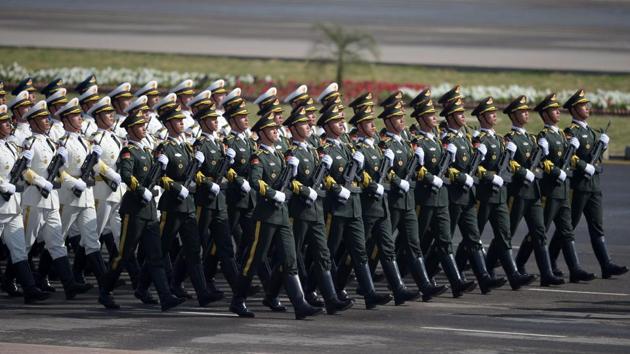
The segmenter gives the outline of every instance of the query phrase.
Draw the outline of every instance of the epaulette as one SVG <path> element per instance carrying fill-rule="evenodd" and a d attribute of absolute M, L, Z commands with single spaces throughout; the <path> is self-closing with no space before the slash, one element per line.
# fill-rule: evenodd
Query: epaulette
<path fill-rule="evenodd" d="M 57 143 L 58 146 L 65 146 L 70 136 L 69 134 L 65 134 Z"/>
<path fill-rule="evenodd" d="M 504 137 L 507 138 L 512 138 L 515 133 L 515 131 L 514 130 L 510 130 L 510 131 L 506 133 Z"/>
<path fill-rule="evenodd" d="M 131 158 L 131 149 L 134 148 L 134 147 L 140 149 L 133 144 L 129 144 L 129 145 L 122 148 L 119 155 L 119 159 L 126 159 Z"/>
<path fill-rule="evenodd" d="M 34 143 L 36 139 L 36 137 L 32 135 L 28 137 L 23 141 L 23 146 L 25 150 L 30 150 L 30 149 Z M 27 147 L 28 145 L 28 149 Z"/>
<path fill-rule="evenodd" d="M 567 136 L 571 137 L 575 135 L 573 129 L 572 131 L 571 127 L 568 127 L 564 129 L 564 134 Z"/>
<path fill-rule="evenodd" d="M 95 141 L 99 140 L 98 139 L 98 136 L 104 133 L 102 132 L 103 131 L 97 131 L 93 133 L 92 134 L 89 138 L 88 140 Z"/>
<path fill-rule="evenodd" d="M 261 156 L 259 155 L 267 154 L 271 154 L 271 152 L 265 149 L 257 149 L 254 153 L 254 155 Z"/>

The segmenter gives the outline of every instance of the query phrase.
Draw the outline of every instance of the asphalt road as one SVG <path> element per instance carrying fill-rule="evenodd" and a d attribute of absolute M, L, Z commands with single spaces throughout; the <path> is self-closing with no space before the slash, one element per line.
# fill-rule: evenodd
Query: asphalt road
<path fill-rule="evenodd" d="M 630 346 L 630 274 L 611 280 L 597 279 L 589 283 L 571 284 L 550 288 L 541 288 L 535 285 L 516 292 L 503 288 L 484 296 L 475 291 L 457 300 L 446 294 L 428 303 L 417 302 L 398 307 L 389 305 L 370 311 L 364 309 L 362 300 L 358 300 L 354 308 L 340 315 L 331 316 L 323 315 L 312 320 L 294 321 L 292 313 L 274 314 L 262 306 L 258 297 L 249 300 L 250 307 L 256 311 L 256 319 L 238 319 L 227 311 L 227 300 L 216 303 L 207 308 L 198 308 L 191 300 L 168 314 L 140 304 L 133 297 L 128 287 L 117 290 L 116 299 L 124 307 L 120 311 L 108 312 L 96 304 L 96 293 L 89 293 L 74 301 L 65 301 L 59 292 L 43 305 L 23 306 L 20 301 L 0 295 L 0 353 L 32 352 L 41 353 L 82 353 L 86 351 L 104 353 L 137 351 L 179 353 L 196 352 L 339 352 L 350 353 L 385 352 L 529 353 L 533 352 L 600 353 L 629 353 Z M 605 221 L 607 236 L 613 256 L 619 263 L 630 264 L 630 241 L 627 236 L 630 225 L 629 211 L 630 189 L 625 180 L 630 172 L 630 164 L 608 165 L 602 179 L 605 196 Z M 583 224 L 577 230 L 578 247 L 584 268 L 599 272 Z M 518 245 L 524 233 L 523 228 L 514 244 Z M 376 285 L 382 291 L 386 291 L 386 285 L 381 282 Z M 228 288 L 222 278 L 218 283 L 224 290 Z M 530 259 L 529 269 L 533 271 L 536 267 Z M 491 237 L 486 233 L 484 239 L 486 245 Z"/>
<path fill-rule="evenodd" d="M 322 1 L 290 0 L 261 1 L 251 0 L 215 1 L 197 0 L 176 1 L 158 0 L 149 1 L 119 0 L 106 1 L 38 0 L 24 1 L 4 0 L 0 6 L 0 45 L 46 47 L 89 48 L 257 57 L 305 58 L 317 34 L 313 30 L 313 23 L 328 22 L 340 24 L 373 34 L 381 48 L 381 62 L 493 68 L 514 68 L 630 72 L 630 0 L 571 0 L 551 2 L 540 0 L 503 1 L 499 0 L 432 0 L 428 1 L 398 0 L 383 1 L 371 0 Z"/>

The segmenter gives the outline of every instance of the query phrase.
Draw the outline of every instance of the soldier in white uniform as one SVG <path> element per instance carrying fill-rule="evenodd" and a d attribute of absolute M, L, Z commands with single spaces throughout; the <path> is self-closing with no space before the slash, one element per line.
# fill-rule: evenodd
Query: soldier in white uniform
<path fill-rule="evenodd" d="M 131 103 L 133 96 L 130 91 L 131 89 L 131 83 L 126 82 L 119 85 L 107 95 L 111 98 L 111 104 L 114 108 L 116 113 L 115 118 L 115 122 L 112 131 L 119 137 L 124 141 L 126 141 L 126 131 L 120 125 L 127 115 L 126 115 L 125 111 Z"/>
<path fill-rule="evenodd" d="M 34 87 L 32 83 L 32 79 L 31 77 L 27 77 L 18 83 L 14 89 L 11 91 L 12 95 L 17 96 L 20 92 L 25 91 L 27 91 L 29 95 L 28 99 L 32 102 L 35 102 L 37 99 L 35 95 L 37 91 Z"/>
<path fill-rule="evenodd" d="M 95 84 L 85 88 L 80 84 L 77 88 L 79 94 L 78 98 L 82 111 L 82 116 L 83 120 L 82 127 L 82 134 L 85 136 L 90 136 L 97 131 L 97 127 L 93 117 L 89 116 L 87 113 L 89 110 L 100 98 L 98 94 L 98 86 Z"/>
<path fill-rule="evenodd" d="M 8 107 L 12 114 L 13 119 L 16 125 L 12 135 L 9 140 L 21 147 L 25 139 L 31 136 L 31 131 L 28 123 L 24 116 L 27 111 L 31 108 L 32 102 L 28 91 L 24 90 L 20 92 L 9 102 Z"/>
<path fill-rule="evenodd" d="M 22 195 L 21 206 L 23 210 L 25 230 L 26 247 L 28 251 L 38 237 L 43 239 L 46 248 L 52 260 L 52 265 L 62 281 L 67 299 L 72 299 L 78 294 L 88 291 L 91 287 L 84 284 L 77 284 L 72 273 L 69 262 L 62 232 L 61 218 L 59 212 L 60 204 L 57 190 L 53 189 L 53 185 L 48 179 L 48 167 L 54 159 L 67 160 L 67 151 L 63 148 L 57 148 L 55 144 L 46 134 L 50 128 L 47 106 L 45 101 L 40 101 L 25 113 L 25 117 L 29 122 L 33 135 L 24 141 L 23 150 L 31 152 L 32 158 L 30 166 L 22 175 L 27 185 Z M 43 278 L 47 274 L 40 274 Z M 45 198 L 44 193 L 48 193 Z"/>
<path fill-rule="evenodd" d="M 220 138 L 226 137 L 229 134 L 230 130 L 229 124 L 223 115 L 224 113 L 224 108 L 220 104 L 227 93 L 225 86 L 225 81 L 221 79 L 214 81 L 205 89 L 212 92 L 211 98 L 215 105 L 215 110 L 218 115 L 217 119 L 218 121 L 219 129 L 214 135 Z"/>
<path fill-rule="evenodd" d="M 138 112 L 143 116 L 145 120 L 150 119 L 150 114 L 149 107 L 147 104 L 148 100 L 147 96 L 142 95 L 133 100 L 130 104 L 125 111 L 127 117 L 134 114 Z M 150 134 L 146 134 L 145 138 L 143 139 L 141 143 L 148 148 L 152 150 L 159 145 L 160 141 L 161 140 Z"/>
<path fill-rule="evenodd" d="M 97 159 L 103 153 L 102 148 L 97 145 L 92 146 L 89 142 L 81 136 L 81 110 L 78 104 L 78 99 L 74 98 L 58 110 L 56 114 L 62 122 L 67 134 L 60 140 L 59 145 L 64 146 L 67 153 L 67 159 L 61 175 L 62 184 L 59 193 L 59 197 L 61 206 L 62 234 L 66 235 L 71 226 L 76 222 L 81 235 L 81 244 L 85 249 L 86 258 L 98 281 L 99 287 L 99 293 L 98 302 L 108 309 L 115 309 L 119 308 L 105 286 L 105 276 L 107 269 L 100 251 L 101 246 L 97 229 L 97 221 L 93 188 L 86 182 L 90 182 L 82 168 L 87 157 L 95 154 Z M 93 169 L 100 173 L 102 164 L 96 164 Z"/>
<path fill-rule="evenodd" d="M 188 106 L 188 104 L 192 99 L 195 93 L 192 79 L 188 79 L 181 82 L 170 90 L 170 93 L 174 93 L 178 96 L 176 101 L 185 117 L 183 121 L 184 125 L 184 134 L 187 141 L 192 144 L 196 139 L 200 135 L 201 131 L 199 126 L 192 116 L 192 112 Z"/>
<path fill-rule="evenodd" d="M 4 82 L 0 80 L 0 105 L 6 105 L 6 92 L 4 88 Z"/>
<path fill-rule="evenodd" d="M 54 93 L 46 98 L 47 107 L 50 114 L 51 124 L 51 128 L 48 134 L 51 139 L 56 142 L 65 135 L 65 131 L 61 122 L 57 119 L 55 115 L 56 111 L 68 102 L 66 95 L 66 88 L 60 88 Z"/>
<path fill-rule="evenodd" d="M 10 257 L 7 261 L 7 268 L 2 286 L 4 290 L 9 285 L 18 294 L 13 278 L 15 274 L 23 289 L 24 302 L 28 304 L 44 300 L 50 295 L 41 291 L 36 285 L 27 259 L 22 212 L 20 205 L 21 197 L 17 189 L 17 181 L 11 181 L 11 173 L 19 173 L 19 171 L 13 172 L 13 168 L 17 161 L 28 163 L 32 157 L 32 152 L 27 151 L 24 157 L 20 155 L 18 146 L 6 140 L 10 135 L 12 128 L 6 105 L 0 105 L 0 229 L 0 237 L 9 250 Z M 20 181 L 22 176 L 18 176 Z"/>
<path fill-rule="evenodd" d="M 158 115 L 152 107 L 157 104 L 160 100 L 157 81 L 153 80 L 147 83 L 141 88 L 134 93 L 134 97 L 146 96 L 147 98 L 146 105 L 149 107 L 145 115 L 145 119 L 147 122 L 147 133 L 162 140 L 166 139 L 167 135 L 166 130 L 158 118 Z"/>
<path fill-rule="evenodd" d="M 123 145 L 119 137 L 111 131 L 114 121 L 114 109 L 111 105 L 110 97 L 102 97 L 87 113 L 94 117 L 99 130 L 89 138 L 92 144 L 100 146 L 102 150 L 99 161 L 95 171 L 95 185 L 93 189 L 97 220 L 97 235 L 100 235 L 100 240 L 105 244 L 111 260 L 118 255 L 118 246 L 120 241 L 121 219 L 118 210 L 126 187 L 121 185 L 121 177 L 116 171 L 116 163 Z"/>

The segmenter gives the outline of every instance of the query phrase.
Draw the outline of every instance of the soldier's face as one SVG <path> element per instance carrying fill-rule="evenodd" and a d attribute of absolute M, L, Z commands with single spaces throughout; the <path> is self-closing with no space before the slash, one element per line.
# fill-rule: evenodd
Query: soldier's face
<path fill-rule="evenodd" d="M 292 136 L 295 138 L 299 139 L 301 141 L 307 138 L 311 135 L 311 128 L 308 122 L 301 122 L 294 125 L 290 128 Z"/>
<path fill-rule="evenodd" d="M 343 119 L 338 119 L 327 123 L 326 125 L 329 134 L 330 133 L 331 134 L 333 138 L 337 138 L 343 134 L 345 130 L 344 122 Z"/>
<path fill-rule="evenodd" d="M 1 121 L 0 122 L 0 138 L 5 138 L 11 134 L 12 127 L 10 119 L 6 119 Z"/>
<path fill-rule="evenodd" d="M 360 129 L 358 131 L 368 137 L 371 138 L 376 134 L 376 127 L 373 120 L 370 120 L 362 122 L 359 125 Z"/>
<path fill-rule="evenodd" d="M 30 125 L 32 131 L 38 133 L 46 133 L 50 128 L 50 122 L 47 116 L 41 116 L 32 119 L 29 121 Z"/>
<path fill-rule="evenodd" d="M 240 115 L 234 118 L 236 126 L 242 131 L 244 131 L 249 127 L 249 123 L 247 115 Z"/>
<path fill-rule="evenodd" d="M 103 129 L 109 129 L 114 125 L 115 119 L 114 112 L 110 111 L 108 112 L 102 112 L 97 115 L 98 118 L 97 123 L 98 126 Z"/>
<path fill-rule="evenodd" d="M 316 116 L 314 112 L 312 111 L 308 111 L 306 115 L 308 119 L 308 124 L 312 126 L 315 126 L 316 124 Z"/>
<path fill-rule="evenodd" d="M 388 129 L 397 134 L 401 133 L 404 130 L 405 126 L 405 118 L 402 114 L 401 116 L 395 116 L 387 119 L 386 122 L 387 120 Z"/>
<path fill-rule="evenodd" d="M 418 118 L 417 120 L 421 127 L 425 127 L 431 129 L 432 129 L 438 126 L 438 122 L 437 118 L 435 114 L 425 114 Z"/>
<path fill-rule="evenodd" d="M 453 120 L 457 125 L 459 127 L 465 125 L 465 116 L 463 112 L 456 112 L 451 115 L 451 116 Z"/>
<path fill-rule="evenodd" d="M 518 110 L 512 114 L 513 116 L 513 120 L 518 124 L 522 126 L 523 125 L 527 124 L 529 121 L 529 111 L 527 110 Z"/>
<path fill-rule="evenodd" d="M 64 125 L 64 129 L 71 132 L 79 132 L 81 129 L 81 127 L 83 120 L 82 116 L 78 113 L 74 113 L 69 115 L 62 119 L 63 125 Z"/>
<path fill-rule="evenodd" d="M 184 124 L 183 119 L 171 119 L 168 123 L 168 127 L 170 127 L 169 131 L 176 135 L 183 133 L 184 129 Z"/>
<path fill-rule="evenodd" d="M 143 115 L 146 122 L 148 122 L 152 119 L 151 114 L 152 113 L 148 110 L 143 110 Z"/>
<path fill-rule="evenodd" d="M 279 112 L 274 114 L 274 121 L 277 125 L 281 126 L 284 121 L 284 119 L 282 115 L 282 112 Z"/>
<path fill-rule="evenodd" d="M 218 106 L 219 104 L 225 96 L 225 94 L 213 94 L 211 97 L 214 103 Z"/>
<path fill-rule="evenodd" d="M 26 105 L 19 106 L 15 111 L 17 114 L 17 119 L 18 117 L 21 122 L 23 115 L 32 107 L 32 104 L 24 104 Z"/>
<path fill-rule="evenodd" d="M 553 124 L 553 125 L 557 124 L 560 120 L 560 110 L 557 108 L 548 108 L 544 113 L 544 118 L 545 123 Z"/>
<path fill-rule="evenodd" d="M 32 102 L 36 102 L 37 99 L 36 98 L 34 91 L 29 91 L 29 100 Z"/>
<path fill-rule="evenodd" d="M 131 98 L 122 97 L 114 100 L 113 105 L 116 109 L 116 110 L 119 114 L 123 114 L 126 108 L 127 109 L 131 103 Z"/>
<path fill-rule="evenodd" d="M 138 124 L 127 128 L 127 131 L 130 136 L 133 140 L 140 141 L 146 137 L 146 125 L 144 124 Z"/>
<path fill-rule="evenodd" d="M 150 107 L 152 107 L 159 102 L 159 98 L 160 99 L 158 95 L 149 95 L 151 96 L 147 96 L 147 105 Z"/>
<path fill-rule="evenodd" d="M 261 132 L 261 136 L 264 136 L 269 143 L 276 143 L 279 139 L 279 133 L 277 128 L 275 127 L 270 127 L 268 128 L 264 128 Z"/>
<path fill-rule="evenodd" d="M 218 130 L 218 119 L 215 117 L 211 117 L 213 118 L 208 118 L 204 119 L 204 125 L 208 131 L 214 132 Z"/>
<path fill-rule="evenodd" d="M 482 118 L 489 127 L 493 127 L 496 125 L 497 121 L 497 119 L 496 112 L 492 111 L 491 112 L 487 112 L 482 114 Z"/>
<path fill-rule="evenodd" d="M 584 120 L 588 119 L 590 115 L 590 105 L 587 103 L 581 103 L 574 106 L 573 109 L 575 112 L 576 117 L 581 119 Z"/>

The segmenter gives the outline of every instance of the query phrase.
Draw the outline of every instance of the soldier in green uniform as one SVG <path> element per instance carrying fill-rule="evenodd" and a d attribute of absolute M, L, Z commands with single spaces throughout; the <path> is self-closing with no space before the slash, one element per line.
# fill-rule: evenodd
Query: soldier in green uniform
<path fill-rule="evenodd" d="M 352 146 L 342 141 L 341 136 L 345 133 L 344 120 L 337 105 L 330 105 L 318 120 L 317 124 L 325 130 L 326 140 L 322 147 L 324 153 L 332 157 L 332 164 L 325 182 L 327 193 L 325 204 L 328 239 L 328 245 L 335 266 L 337 291 L 342 291 L 345 287 L 350 272 L 336 267 L 354 268 L 358 283 L 363 291 L 366 308 L 371 309 L 379 305 L 383 305 L 392 300 L 391 295 L 376 293 L 367 261 L 365 234 L 362 213 L 359 181 L 360 172 L 365 159 L 362 153 L 354 151 Z M 335 264 L 333 259 L 339 257 L 341 242 L 351 257 L 343 264 Z"/>
<path fill-rule="evenodd" d="M 529 121 L 529 109 L 526 96 L 519 96 L 506 106 L 503 111 L 510 119 L 513 125 L 510 131 L 505 135 L 505 139 L 515 144 L 518 147 L 511 163 L 514 174 L 513 180 L 508 184 L 508 206 L 510 213 L 510 234 L 513 239 L 520 222 L 524 217 L 528 228 L 528 241 L 534 247 L 536 260 L 540 273 L 540 286 L 559 285 L 564 283 L 563 279 L 554 275 L 552 271 L 549 255 L 546 245 L 544 218 L 540 189 L 536 175 L 539 171 L 540 159 L 536 166 L 532 160 L 536 154 L 542 153 L 539 149 L 535 135 L 528 133 L 524 127 Z M 525 248 L 521 247 L 515 261 L 520 274 L 527 274 L 523 260 L 519 258 Z"/>
<path fill-rule="evenodd" d="M 115 284 L 119 277 L 123 268 L 131 261 L 136 262 L 135 257 L 136 248 L 140 244 L 144 252 L 144 264 L 141 269 L 140 280 L 136 289 L 137 297 L 142 297 L 143 293 L 147 293 L 151 280 L 158 291 L 162 312 L 180 304 L 185 301 L 172 295 L 169 286 L 162 259 L 162 252 L 159 226 L 156 207 L 152 191 L 146 188 L 145 180 L 154 163 L 160 163 L 162 169 L 168 165 L 168 158 L 161 154 L 157 156 L 154 162 L 151 151 L 145 148 L 141 142 L 146 134 L 146 127 L 142 112 L 138 111 L 134 114 L 130 115 L 122 122 L 121 127 L 126 129 L 128 138 L 128 145 L 121 150 L 118 164 L 122 180 L 128 187 L 121 202 L 120 211 L 122 221 L 119 253 L 111 263 L 111 267 L 106 277 L 110 288 Z"/>
<path fill-rule="evenodd" d="M 587 123 L 590 113 L 589 101 L 585 96 L 584 90 L 580 89 L 566 101 L 563 107 L 567 109 L 572 117 L 572 125 L 565 130 L 567 136 L 576 137 L 581 144 L 576 153 L 576 158 L 572 161 L 575 166 L 574 175 L 571 179 L 572 196 L 571 203 L 571 217 L 573 229 L 577 226 L 583 213 L 587 222 L 592 247 L 602 270 L 602 278 L 607 279 L 612 276 L 624 274 L 628 271 L 628 267 L 615 264 L 609 255 L 604 235 L 603 222 L 603 210 L 602 193 L 600 185 L 601 163 L 601 155 L 597 160 L 593 160 L 592 154 L 597 144 L 601 144 L 604 150 L 608 147 L 609 137 L 605 132 L 596 133 Z"/>
<path fill-rule="evenodd" d="M 331 273 L 331 258 L 327 243 L 325 229 L 323 205 L 325 194 L 321 184 L 323 180 L 319 180 L 319 185 L 315 185 L 315 175 L 319 169 L 329 169 L 332 163 L 332 157 L 325 155 L 320 156 L 316 149 L 307 142 L 312 133 L 306 113 L 305 107 L 296 107 L 284 123 L 290 130 L 292 138 L 290 154 L 299 160 L 297 173 L 293 180 L 291 189 L 294 194 L 289 203 L 289 215 L 292 221 L 292 229 L 295 240 L 297 261 L 299 275 L 306 292 L 306 300 L 313 306 L 318 305 L 315 289 L 318 284 L 324 299 L 327 313 L 331 314 L 348 309 L 353 305 L 352 301 L 348 299 L 340 301 L 337 295 Z M 311 260 L 309 265 L 307 261 L 307 256 Z"/>
<path fill-rule="evenodd" d="M 431 254 L 440 258 L 447 258 L 454 259 L 453 253 L 451 223 L 449 211 L 449 201 L 447 185 L 448 171 L 444 171 L 444 175 L 439 175 L 440 163 L 449 149 L 455 158 L 458 147 L 452 144 L 445 148 L 436 134 L 438 124 L 432 100 L 428 99 L 416 104 L 411 116 L 415 118 L 419 127 L 417 139 L 417 144 L 423 151 L 423 159 L 418 163 L 422 166 L 418 172 L 415 198 L 419 232 L 422 244 L 428 244 L 433 243 Z M 483 295 L 487 294 L 493 289 L 501 286 L 505 283 L 505 279 L 495 279 L 490 276 L 486 268 L 484 257 L 480 249 L 470 249 L 468 255 Z M 459 270 L 455 268 L 452 272 Z M 454 273 L 452 277 L 457 277 Z"/>
<path fill-rule="evenodd" d="M 507 169 L 501 170 L 500 161 L 507 158 L 511 159 L 517 149 L 516 145 L 510 141 L 505 142 L 503 138 L 497 135 L 494 130 L 497 120 L 493 97 L 487 97 L 479 102 L 477 106 L 472 112 L 480 122 L 481 131 L 478 140 L 488 149 L 484 159 L 481 164 L 479 173 L 480 181 L 477 191 L 478 209 L 478 227 L 481 234 L 488 221 L 492 227 L 494 237 L 488 249 L 487 262 L 492 268 L 498 258 L 500 260 L 512 289 L 516 290 L 532 282 L 535 278 L 530 275 L 524 275 L 519 273 L 511 251 L 511 241 L 509 212 L 507 204 L 507 184 L 503 179 L 510 173 Z"/>
<path fill-rule="evenodd" d="M 282 125 L 284 120 L 283 115 L 283 109 L 276 95 L 277 91 L 275 87 L 272 87 L 259 96 L 254 102 L 254 103 L 259 105 L 259 110 L 257 113 L 261 118 L 269 113 L 278 126 L 279 139 L 275 146 L 282 152 L 284 152 L 288 150 L 290 143 L 289 137 L 286 131 L 284 130 Z"/>
<path fill-rule="evenodd" d="M 193 151 L 193 147 L 182 139 L 184 114 L 177 107 L 159 116 L 160 120 L 168 130 L 168 139 L 157 147 L 157 151 L 168 157 L 168 163 L 163 176 L 159 182 L 164 191 L 157 206 L 161 212 L 160 221 L 163 257 L 167 269 L 171 268 L 169 250 L 174 239 L 178 233 L 182 244 L 182 250 L 186 266 L 186 271 L 189 275 L 197 296 L 199 306 L 205 306 L 211 302 L 219 299 L 218 295 L 209 292 L 201 263 L 201 248 L 197 222 L 195 216 L 195 203 L 193 197 L 184 183 L 185 173 L 190 163 L 202 164 L 204 160 L 203 152 Z"/>
<path fill-rule="evenodd" d="M 545 231 L 549 229 L 552 221 L 555 225 L 556 233 L 550 244 L 550 254 L 553 254 L 552 248 L 554 244 L 559 244 L 562 249 L 565 261 L 570 269 L 570 282 L 589 281 L 594 279 L 594 274 L 583 270 L 580 265 L 574 239 L 574 229 L 571 223 L 571 211 L 569 205 L 569 181 L 565 169 L 571 166 L 564 166 L 565 151 L 572 145 L 576 150 L 579 146 L 579 140 L 575 138 L 567 139 L 564 133 L 556 126 L 560 120 L 559 104 L 555 94 L 552 93 L 544 98 L 534 109 L 541 117 L 545 125 L 543 129 L 538 135 L 538 145 L 544 150 L 543 169 L 543 177 L 540 182 L 542 197 Z M 523 256 L 518 258 L 525 264 L 533 247 L 533 240 L 528 237 L 523 242 L 519 251 Z M 554 272 L 556 276 L 562 276 Z"/>
<path fill-rule="evenodd" d="M 301 319 L 321 313 L 323 309 L 310 306 L 305 300 L 303 290 L 297 271 L 296 250 L 292 231 L 289 222 L 288 202 L 290 198 L 290 187 L 284 177 L 288 173 L 290 178 L 296 175 L 300 159 L 290 155 L 286 162 L 283 155 L 275 146 L 279 139 L 278 126 L 271 115 L 265 115 L 251 128 L 259 137 L 259 149 L 251 157 L 250 182 L 257 194 L 258 200 L 254 212 L 255 230 L 253 242 L 248 248 L 248 254 L 238 279 L 231 305 L 229 310 L 243 317 L 253 317 L 254 313 L 249 311 L 245 305 L 246 294 L 254 274 L 267 255 L 272 243 L 275 247 L 276 259 L 267 287 L 265 299 L 277 299 L 282 283 L 275 280 L 284 278 L 285 289 L 294 307 L 296 319 Z M 241 107 L 241 114 L 248 114 L 245 108 Z"/>

